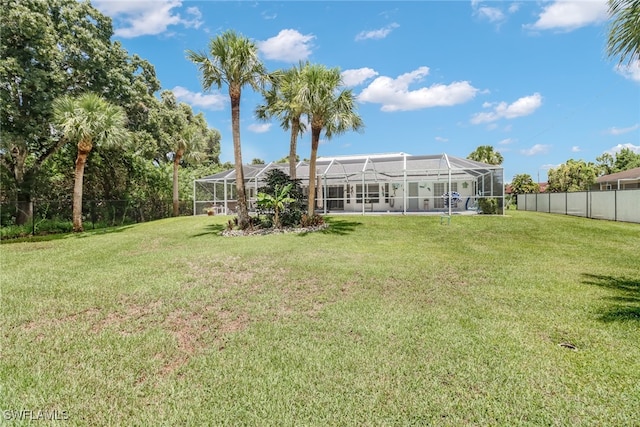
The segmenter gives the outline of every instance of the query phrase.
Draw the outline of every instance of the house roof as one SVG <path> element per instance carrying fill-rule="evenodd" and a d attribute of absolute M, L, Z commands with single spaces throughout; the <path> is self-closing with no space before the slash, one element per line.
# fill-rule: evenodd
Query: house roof
<path fill-rule="evenodd" d="M 406 174 L 407 178 L 415 177 L 437 179 L 447 177 L 450 170 L 452 177 L 478 177 L 503 168 L 498 165 L 492 165 L 442 154 L 434 155 L 412 155 L 400 152 L 392 153 L 323 157 L 318 157 L 316 161 L 316 175 L 329 180 L 339 180 L 360 179 L 364 172 L 370 180 L 402 180 Z M 257 179 L 269 170 L 277 168 L 288 174 L 289 163 L 270 163 L 266 165 L 243 165 L 243 172 L 246 180 Z M 202 178 L 196 181 L 210 181 L 231 180 L 235 179 L 235 170 L 233 169 Z M 299 162 L 296 167 L 298 179 L 309 179 L 309 162 Z"/>
<path fill-rule="evenodd" d="M 640 180 L 640 167 L 624 171 L 602 176 L 597 178 L 596 182 L 600 184 L 601 183 L 612 183 L 610 182 L 616 183 L 620 180 L 624 179 L 625 180 L 632 180 L 636 179 Z"/>

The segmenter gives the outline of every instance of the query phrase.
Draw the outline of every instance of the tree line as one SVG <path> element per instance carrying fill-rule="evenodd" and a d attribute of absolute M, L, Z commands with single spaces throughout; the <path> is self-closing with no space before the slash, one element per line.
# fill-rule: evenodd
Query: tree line
<path fill-rule="evenodd" d="M 202 113 L 195 114 L 188 104 L 178 102 L 171 91 L 163 91 L 152 64 L 136 55 L 130 55 L 119 42 L 110 40 L 113 35 L 112 22 L 87 1 L 65 0 L 2 0 L 0 10 L 2 28 L 0 66 L 0 202 L 18 201 L 16 224 L 24 224 L 32 217 L 32 200 L 78 200 L 78 194 L 94 200 L 173 200 L 173 213 L 177 214 L 179 186 L 177 168 L 186 166 L 184 192 L 188 191 L 193 177 L 220 170 L 220 132 L 209 127 Z M 74 229 L 82 227 L 74 201 Z"/>

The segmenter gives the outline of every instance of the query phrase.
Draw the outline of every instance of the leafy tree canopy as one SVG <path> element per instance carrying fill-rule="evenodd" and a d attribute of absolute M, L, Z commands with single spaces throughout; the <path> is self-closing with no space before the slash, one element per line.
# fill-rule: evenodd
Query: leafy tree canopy
<path fill-rule="evenodd" d="M 467 157 L 468 159 L 488 164 L 495 165 L 500 165 L 504 161 L 503 156 L 499 152 L 495 151 L 493 147 L 488 145 L 483 145 L 478 147 L 471 153 Z"/>
<path fill-rule="evenodd" d="M 534 182 L 532 178 L 529 174 L 519 174 L 514 176 L 511 184 L 512 194 L 520 194 L 539 193 L 539 187 L 538 183 Z"/>
<path fill-rule="evenodd" d="M 547 192 L 561 192 L 584 191 L 589 190 L 591 186 L 595 183 L 600 171 L 599 166 L 591 162 L 586 162 L 583 160 L 577 160 L 569 159 L 567 162 L 556 168 L 549 169 L 548 174 L 548 183 Z"/>
<path fill-rule="evenodd" d="M 601 174 L 606 175 L 635 168 L 640 167 L 640 153 L 636 153 L 628 148 L 624 148 L 613 155 L 605 153 L 595 159 L 601 169 Z"/>

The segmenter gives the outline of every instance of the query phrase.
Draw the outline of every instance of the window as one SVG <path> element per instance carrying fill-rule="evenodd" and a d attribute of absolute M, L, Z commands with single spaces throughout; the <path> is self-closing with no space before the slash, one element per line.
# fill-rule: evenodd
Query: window
<path fill-rule="evenodd" d="M 378 183 L 371 184 L 364 184 L 366 185 L 358 184 L 356 186 L 356 203 L 362 203 L 363 197 L 364 195 L 365 203 L 379 203 L 379 194 L 380 188 Z M 363 195 L 363 189 L 365 190 Z"/>

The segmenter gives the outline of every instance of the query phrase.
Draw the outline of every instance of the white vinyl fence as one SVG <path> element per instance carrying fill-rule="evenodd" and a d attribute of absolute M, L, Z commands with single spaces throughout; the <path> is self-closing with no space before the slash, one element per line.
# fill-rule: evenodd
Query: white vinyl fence
<path fill-rule="evenodd" d="M 523 194 L 517 195 L 517 205 L 519 210 L 553 213 L 616 221 L 640 223 L 640 188 L 631 190 L 617 190 L 586 192 L 552 193 Z"/>

